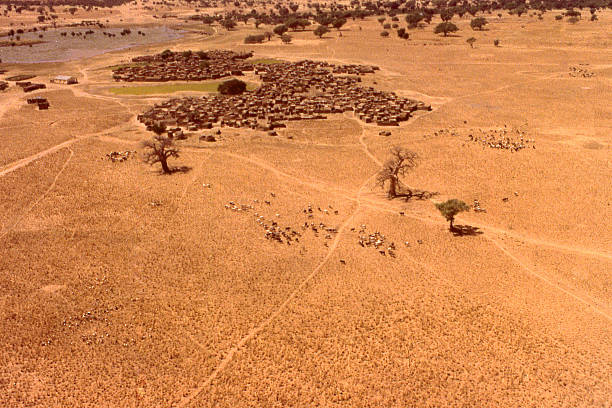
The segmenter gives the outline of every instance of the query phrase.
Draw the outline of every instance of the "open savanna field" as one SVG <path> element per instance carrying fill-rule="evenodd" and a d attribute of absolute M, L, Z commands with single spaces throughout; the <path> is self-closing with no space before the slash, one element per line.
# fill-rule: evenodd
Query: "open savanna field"
<path fill-rule="evenodd" d="M 142 46 L 85 59 L 53 64 L 1 64 L 7 75 L 31 74 L 48 87 L 32 94 L 48 98 L 51 109 L 40 111 L 25 102 L 31 96 L 13 86 L 0 94 L 0 407 L 612 407 L 612 112 L 612 11 L 603 11 L 597 22 L 559 23 L 549 11 L 542 20 L 527 16 L 491 16 L 486 31 L 471 31 L 468 17 L 454 19 L 460 30 L 448 38 L 434 34 L 431 26 L 410 31 L 410 40 L 382 36 L 376 17 L 350 22 L 318 39 L 311 31 L 292 32 L 292 44 L 283 44 L 277 37 L 262 44 L 244 45 L 244 36 L 272 28 L 240 23 L 232 32 L 214 26 L 213 34 L 190 33 L 170 43 Z M 217 130 L 190 132 L 178 145 L 182 152 L 169 163 L 184 169 L 168 176 L 142 162 L 141 142 L 153 136 L 135 117 L 165 99 L 214 91 L 213 82 L 119 83 L 112 81 L 113 67 L 129 64 L 132 57 L 160 52 L 166 49 L 254 51 L 254 58 L 266 63 L 304 59 L 380 66 L 379 72 L 363 76 L 363 84 L 431 104 L 398 127 L 382 128 L 361 121 L 351 113 L 330 115 L 326 120 L 291 121 L 273 137 L 260 130 L 222 128 L 215 143 L 198 139 Z M 374 181 L 392 145 L 416 151 L 419 165 L 402 179 L 405 185 L 437 194 L 428 199 L 390 200 Z M 433 204 L 450 198 L 479 203 L 487 212 L 464 212 L 455 221 L 474 233 L 456 236 Z M 516 138 L 518 128 L 531 142 L 520 151 L 489 148 L 469 138 L 505 129 Z M 266 238 L 257 216 L 302 233 L 299 242 L 281 243 Z M 397 247 L 395 258 L 359 244 L 359 234 L 381 233 Z M 48 80 L 58 74 L 75 75 L 79 85 L 51 85 Z M 118 14 L 131 23 L 139 24 L 138 10 L 125 4 Z M 301 229 L 306 221 L 338 229 L 334 234 Z M 107 160 L 108 152 L 137 151 L 122 163 Z M 570 68 L 578 66 L 595 74 L 587 78 L 570 76 Z M 256 87 L 259 79 L 250 72 L 242 79 Z M 473 49 L 465 40 L 476 37 Z"/>

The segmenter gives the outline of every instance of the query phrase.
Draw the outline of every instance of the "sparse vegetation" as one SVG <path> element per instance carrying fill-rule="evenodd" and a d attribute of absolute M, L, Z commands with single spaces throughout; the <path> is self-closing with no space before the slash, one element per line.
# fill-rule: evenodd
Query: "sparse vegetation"
<path fill-rule="evenodd" d="M 247 84 L 243 81 L 236 79 L 229 79 L 231 80 L 225 81 L 218 85 L 218 92 L 225 95 L 237 95 L 241 94 L 247 90 Z"/>
<path fill-rule="evenodd" d="M 457 199 L 450 199 L 444 202 L 435 204 L 437 208 L 450 224 L 449 223 L 449 228 L 451 231 L 455 228 L 453 224 L 456 215 L 460 213 L 460 212 L 469 211 L 470 207 L 465 203 Z"/>
<path fill-rule="evenodd" d="M 442 33 L 446 37 L 449 33 L 453 33 L 459 31 L 458 27 L 454 24 L 450 22 L 442 22 L 435 27 L 434 32 L 436 34 Z"/>
<path fill-rule="evenodd" d="M 95 20 L 111 27 L 131 28 L 134 39 L 139 25 L 185 28 L 186 38 L 62 63 L 13 64 L 10 54 L 29 51 L 26 47 L 2 48 L 2 77 L 29 74 L 46 83 L 57 74 L 79 75 L 78 87 L 55 85 L 27 96 L 12 81 L 0 97 L 0 138 L 0 339 L 3 343 L 0 407 L 160 406 L 167 407 L 323 406 L 420 407 L 428 406 L 555 407 L 608 406 L 612 394 L 609 322 L 611 295 L 609 212 L 611 168 L 608 129 L 612 119 L 610 73 L 606 65 L 610 9 L 593 2 L 600 23 L 588 21 L 590 4 L 538 2 L 281 2 L 141 2 L 89 11 L 82 6 L 22 3 L 0 6 L 6 41 L 38 38 L 31 25 L 44 14 L 45 40 L 54 40 L 53 21 L 60 26 Z M 144 127 L 164 123 L 181 157 L 167 159 L 172 176 L 163 176 L 160 162 L 148 167 L 130 156 L 142 140 L 155 139 Z M 372 186 L 394 143 L 419 153 L 418 167 L 397 179 L 396 197 L 412 194 L 410 201 L 386 199 L 391 181 Z M 235 77 L 262 89 L 236 96 L 159 94 L 147 99 L 144 88 L 168 91 L 206 89 L 215 93 L 220 81 Z M 444 199 L 458 197 L 474 211 L 447 219 L 417 187 L 439 190 Z M 134 69 L 114 84 L 109 66 L 172 47 L 166 59 L 142 62 L 158 69 Z M 449 7 L 460 35 L 439 38 L 432 31 Z M 271 30 L 280 23 L 287 26 L 295 44 L 284 45 Z M 253 50 L 254 54 L 214 58 L 213 49 Z M 491 31 L 469 31 L 471 19 L 487 18 Z M 585 15 L 574 27 L 564 15 L 569 6 Z M 52 108 L 41 112 L 26 99 L 47 98 Z M 241 45 L 246 36 L 265 35 L 264 45 Z M 93 38 L 121 47 L 92 24 Z M 400 97 L 432 103 L 432 110 L 415 106 Z M 311 69 L 297 63 L 309 57 L 323 64 Z M 422 16 L 412 28 L 403 19 L 412 12 Z M 489 49 L 496 37 L 508 42 L 504 50 Z M 331 31 L 320 38 L 311 33 L 322 23 Z M 104 95 L 111 87 L 141 93 Z M 221 24 L 227 16 L 238 24 L 228 32 Z M 352 65 L 381 67 L 363 75 Z M 297 20 L 318 22 L 304 33 Z M 87 42 L 63 27 L 67 40 Z M 331 23 L 340 17 L 348 21 L 338 32 Z M 200 79 L 202 66 L 219 78 Z M 372 89 L 357 99 L 352 89 Z M 378 36 L 388 22 L 389 39 Z M 392 90 L 399 96 L 383 103 Z M 66 8 L 78 7 L 73 17 Z M 408 32 L 412 41 L 399 40 Z"/>
<path fill-rule="evenodd" d="M 481 30 L 481 32 L 488 23 L 488 21 L 483 17 L 478 17 L 471 20 L 470 25 L 473 30 Z"/>
<path fill-rule="evenodd" d="M 314 35 L 319 36 L 317 37 L 322 38 L 323 36 L 324 35 L 329 32 L 329 28 L 328 27 L 323 25 L 319 25 L 314 31 Z"/>
<path fill-rule="evenodd" d="M 400 177 L 405 175 L 414 169 L 417 164 L 418 155 L 414 152 L 398 146 L 395 146 L 390 149 L 390 156 L 383 165 L 376 178 L 377 183 L 382 189 L 388 184 L 387 196 L 391 199 L 401 196 L 412 197 L 412 191 L 401 183 Z"/>
<path fill-rule="evenodd" d="M 163 174 L 170 174 L 172 171 L 168 165 L 167 161 L 171 158 L 179 158 L 179 149 L 175 147 L 173 139 L 167 135 L 165 137 L 166 126 L 162 124 L 155 124 L 150 128 L 155 135 L 151 140 L 142 141 L 142 146 L 145 150 L 143 159 L 145 163 L 152 165 L 160 162 Z"/>

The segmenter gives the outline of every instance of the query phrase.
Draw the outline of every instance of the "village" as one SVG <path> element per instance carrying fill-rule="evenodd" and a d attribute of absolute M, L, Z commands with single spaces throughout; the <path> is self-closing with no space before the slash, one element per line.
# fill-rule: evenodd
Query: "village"
<path fill-rule="evenodd" d="M 254 65 L 243 60 L 252 57 L 253 53 L 239 53 L 221 50 L 205 52 L 201 51 L 197 52 L 188 51 L 184 52 L 174 52 L 167 50 L 157 55 L 134 57 L 132 63 L 117 69 L 112 73 L 114 81 L 135 82 L 196 81 L 224 78 L 233 75 L 243 75 L 243 71 L 253 71 Z"/>
<path fill-rule="evenodd" d="M 374 73 L 378 67 L 357 65 L 343 65 L 337 66 L 324 62 L 306 60 L 298 62 L 288 62 L 273 64 L 255 64 L 253 68 L 263 84 L 254 91 L 232 96 L 217 95 L 209 96 L 176 98 L 160 103 L 137 118 L 148 127 L 160 123 L 169 127 L 178 126 L 193 131 L 210 128 L 214 126 L 242 128 L 273 132 L 275 128 L 285 127 L 284 121 L 315 119 L 325 119 L 327 114 L 352 112 L 365 123 L 373 123 L 379 126 L 398 126 L 400 122 L 407 121 L 415 110 L 431 110 L 430 106 L 422 102 L 399 96 L 391 92 L 378 91 L 373 88 L 359 86 L 362 75 Z M 228 74 L 250 68 L 247 64 L 239 63 L 235 65 L 227 64 L 224 68 Z M 234 56 L 228 53 L 225 61 L 243 60 L 244 55 Z M 151 61 L 162 57 L 149 57 Z M 139 58 L 133 61 L 143 61 Z"/>

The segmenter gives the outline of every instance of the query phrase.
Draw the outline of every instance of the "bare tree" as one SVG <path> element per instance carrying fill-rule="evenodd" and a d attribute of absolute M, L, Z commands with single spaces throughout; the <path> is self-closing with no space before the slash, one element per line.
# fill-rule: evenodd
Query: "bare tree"
<path fill-rule="evenodd" d="M 165 136 L 162 134 L 167 130 L 164 124 L 154 124 L 151 129 L 155 134 L 152 140 L 143 141 L 142 146 L 145 150 L 144 157 L 144 162 L 151 165 L 160 162 L 164 174 L 169 174 L 172 172 L 167 163 L 167 160 L 172 157 L 177 159 L 179 156 L 179 149 L 173 146 L 173 139 L 167 135 Z"/>
<path fill-rule="evenodd" d="M 406 188 L 407 193 L 398 193 L 399 188 L 402 187 L 400 182 L 399 177 L 404 175 L 416 167 L 418 156 L 415 152 L 408 150 L 398 146 L 395 146 L 390 149 L 390 157 L 384 164 L 376 178 L 377 183 L 382 189 L 388 181 L 389 186 L 388 195 L 390 199 L 400 196 L 412 197 L 412 191 Z"/>

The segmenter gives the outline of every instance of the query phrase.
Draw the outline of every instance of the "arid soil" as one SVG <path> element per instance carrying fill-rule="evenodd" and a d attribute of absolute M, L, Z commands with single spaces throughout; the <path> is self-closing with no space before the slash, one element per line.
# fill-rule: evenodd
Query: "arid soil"
<path fill-rule="evenodd" d="M 149 45 L 59 64 L 1 64 L 5 77 L 30 72 L 48 88 L 26 95 L 14 85 L 0 94 L 0 336 L 0 406 L 13 407 L 315 407 L 609 407 L 612 403 L 612 136 L 612 51 L 609 30 L 612 11 L 599 13 L 599 21 L 568 24 L 547 13 L 542 21 L 526 16 L 491 17 L 487 31 L 471 31 L 468 18 L 454 19 L 461 31 L 446 38 L 434 35 L 431 28 L 412 30 L 410 40 L 380 37 L 381 25 L 373 18 L 351 22 L 319 39 L 310 31 L 292 33 L 292 45 L 276 39 L 259 45 L 243 45 L 244 36 L 258 31 L 251 23 L 229 32 L 215 26 L 209 34 L 193 32 L 173 43 Z M 200 131 L 180 143 L 181 155 L 169 164 L 187 169 L 167 176 L 141 162 L 141 141 L 151 137 L 135 116 L 170 95 L 130 96 L 114 95 L 111 66 L 169 48 L 175 50 L 228 49 L 255 52 L 255 57 L 380 65 L 380 72 L 363 77 L 363 84 L 423 101 L 433 106 L 381 137 L 379 127 L 360 122 L 350 112 L 321 121 L 293 121 L 276 136 L 245 129 L 222 129 L 217 142 L 199 141 Z M 393 144 L 417 151 L 421 161 L 402 181 L 413 188 L 436 193 L 431 199 L 389 200 L 374 179 Z M 450 198 L 479 202 L 486 212 L 461 213 L 455 221 L 471 234 L 454 236 L 433 203 Z M 505 130 L 520 131 L 534 142 L 518 152 L 470 142 L 469 135 Z M 300 240 L 289 245 L 267 239 L 257 217 L 300 232 Z M 131 25 L 152 23 L 151 12 L 141 13 L 135 5 L 123 5 L 110 17 Z M 380 233 L 397 247 L 395 257 L 358 244 L 360 234 Z M 51 109 L 42 112 L 25 102 L 32 95 L 48 98 Z M 139 154 L 123 162 L 110 162 L 108 152 L 134 150 Z M 49 84 L 49 79 L 60 74 L 77 76 L 79 85 Z M 581 65 L 596 74 L 589 78 L 570 76 L 571 67 Z M 336 228 L 338 233 L 314 232 L 311 223 Z M 472 49 L 464 40 L 471 36 L 478 38 Z"/>

